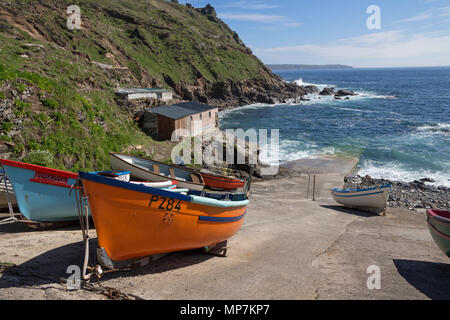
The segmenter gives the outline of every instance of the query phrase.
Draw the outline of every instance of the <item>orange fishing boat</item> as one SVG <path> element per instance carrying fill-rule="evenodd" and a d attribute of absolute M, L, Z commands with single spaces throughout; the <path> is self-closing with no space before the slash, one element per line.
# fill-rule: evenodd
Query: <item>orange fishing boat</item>
<path fill-rule="evenodd" d="M 98 242 L 97 256 L 101 265 L 108 269 L 122 268 L 133 264 L 136 260 L 149 256 L 178 251 L 200 248 L 212 247 L 230 238 L 241 228 L 246 213 L 248 200 L 244 193 L 230 194 L 208 194 L 204 192 L 192 190 L 164 190 L 117 180 L 95 174 L 80 172 L 83 189 L 88 199 L 89 205 L 97 232 Z"/>

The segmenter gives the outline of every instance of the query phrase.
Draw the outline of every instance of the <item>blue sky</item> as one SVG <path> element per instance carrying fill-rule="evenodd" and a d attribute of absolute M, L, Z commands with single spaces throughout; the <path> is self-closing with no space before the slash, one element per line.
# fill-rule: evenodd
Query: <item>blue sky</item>
<path fill-rule="evenodd" d="M 337 63 L 361 67 L 442 66 L 450 66 L 450 0 L 302 0 L 190 0 L 179 3 L 189 2 L 196 7 L 202 7 L 209 3 L 214 6 L 219 16 L 234 30 L 238 32 L 241 38 L 264 63 L 332 64 Z M 381 30 L 368 30 L 367 19 L 372 15 L 367 13 L 367 8 L 372 5 L 377 5 L 381 11 Z"/>

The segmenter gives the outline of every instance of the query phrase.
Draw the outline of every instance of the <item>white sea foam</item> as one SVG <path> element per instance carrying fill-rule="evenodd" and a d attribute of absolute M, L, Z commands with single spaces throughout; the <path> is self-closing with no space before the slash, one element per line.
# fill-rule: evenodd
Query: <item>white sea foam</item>
<path fill-rule="evenodd" d="M 348 96 L 349 99 L 334 99 L 334 95 L 328 96 L 321 96 L 318 94 L 310 94 L 306 97 L 311 100 L 309 103 L 313 102 L 317 102 L 318 100 L 325 101 L 340 101 L 364 99 L 397 99 L 397 97 L 393 95 L 385 95 L 379 94 L 369 91 L 354 91 L 358 94 L 354 96 Z M 312 85 L 318 87 L 321 91 L 325 88 L 333 87 L 337 90 L 344 89 L 336 86 L 332 84 L 316 84 L 312 83 L 304 82 L 302 78 L 297 79 L 293 82 L 300 86 L 305 86 Z"/>
<path fill-rule="evenodd" d="M 334 85 L 330 84 L 316 84 L 312 83 L 304 82 L 302 78 L 298 78 L 300 79 L 294 81 L 294 83 L 295 83 L 300 86 L 311 86 L 309 85 L 315 86 L 322 89 L 328 87 L 334 87 Z"/>
<path fill-rule="evenodd" d="M 417 129 L 417 131 L 430 134 L 439 134 L 450 135 L 450 123 L 436 123 L 438 124 L 431 125 L 427 125 L 419 126 Z"/>
<path fill-rule="evenodd" d="M 372 160 L 365 160 L 361 165 L 360 171 L 357 173 L 362 176 L 368 175 L 374 178 L 379 178 L 388 179 L 393 181 L 397 181 L 410 182 L 415 180 L 419 180 L 425 178 L 430 178 L 436 181 L 432 184 L 438 186 L 443 186 L 450 187 L 450 174 L 443 172 L 433 172 L 425 170 L 408 170 L 404 168 L 397 164 L 382 164 Z"/>

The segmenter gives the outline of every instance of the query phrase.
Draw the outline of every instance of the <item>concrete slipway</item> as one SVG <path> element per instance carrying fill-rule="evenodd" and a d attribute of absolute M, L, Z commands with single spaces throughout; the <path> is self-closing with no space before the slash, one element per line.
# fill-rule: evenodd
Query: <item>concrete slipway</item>
<path fill-rule="evenodd" d="M 450 261 L 435 245 L 427 229 L 425 215 L 401 209 L 389 209 L 386 217 L 340 207 L 330 198 L 329 188 L 342 185 L 343 177 L 355 164 L 351 161 L 318 159 L 301 161 L 288 165 L 300 172 L 317 173 L 316 201 L 306 200 L 308 176 L 300 175 L 258 182 L 253 185 L 253 194 L 244 225 L 238 234 L 229 241 L 228 258 L 208 256 L 196 250 L 172 254 L 136 270 L 111 274 L 102 278 L 102 284 L 145 299 L 450 299 Z M 81 233 L 76 227 L 44 231 L 31 231 L 21 224 L 0 226 L 0 262 L 4 265 L 11 263 L 17 266 L 9 268 L 0 267 L 0 299 L 105 299 L 105 296 L 85 290 L 67 291 L 66 286 L 57 280 L 67 278 L 66 270 L 69 265 L 81 265 L 83 256 Z M 381 289 L 369 290 L 366 283 L 369 276 L 366 269 L 373 264 L 380 268 Z M 93 247 L 95 244 L 95 229 L 91 233 Z"/>

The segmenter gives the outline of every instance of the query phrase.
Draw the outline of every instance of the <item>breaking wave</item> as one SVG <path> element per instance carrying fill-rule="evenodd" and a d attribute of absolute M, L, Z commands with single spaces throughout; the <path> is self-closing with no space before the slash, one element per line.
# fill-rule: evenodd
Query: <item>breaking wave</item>
<path fill-rule="evenodd" d="M 398 164 L 393 163 L 389 164 L 384 163 L 382 164 L 376 161 L 372 160 L 365 160 L 360 165 L 360 169 L 358 174 L 362 176 L 368 175 L 374 178 L 383 179 L 387 179 L 394 181 L 410 182 L 415 180 L 419 180 L 425 178 L 432 178 L 435 182 L 429 184 L 437 186 L 441 186 L 450 187 L 450 177 L 448 173 L 438 171 L 434 172 L 426 170 L 410 170 L 405 168 Z"/>
<path fill-rule="evenodd" d="M 417 131 L 427 133 L 435 134 L 439 134 L 450 135 L 450 123 L 436 123 L 438 124 L 430 125 L 424 125 L 417 127 Z"/>

